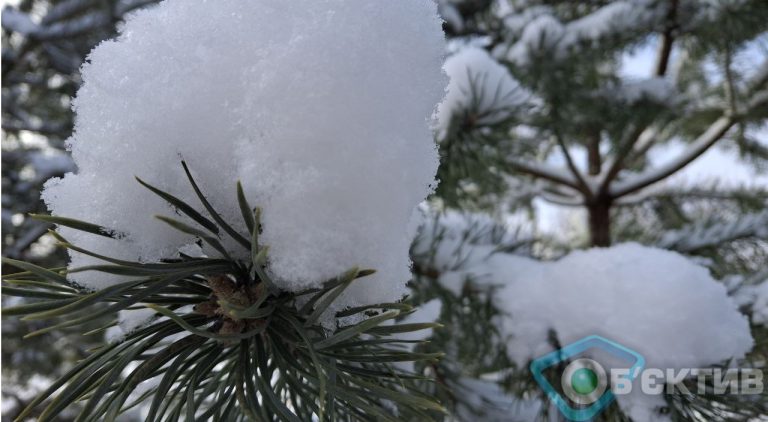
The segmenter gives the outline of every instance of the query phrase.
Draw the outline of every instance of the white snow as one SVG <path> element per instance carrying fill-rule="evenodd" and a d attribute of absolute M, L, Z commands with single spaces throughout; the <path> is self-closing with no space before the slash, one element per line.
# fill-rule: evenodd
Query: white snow
<path fill-rule="evenodd" d="M 604 90 L 603 94 L 607 96 L 609 99 L 616 100 L 631 104 L 644 100 L 660 104 L 673 104 L 678 94 L 673 84 L 667 79 L 659 77 L 644 79 L 629 79 Z"/>
<path fill-rule="evenodd" d="M 744 213 L 729 221 L 720 216 L 715 221 L 707 220 L 695 223 L 681 229 L 664 232 L 656 245 L 665 248 L 671 248 L 683 252 L 695 251 L 707 247 L 716 246 L 731 241 L 750 237 L 763 238 L 768 238 L 768 211 L 753 213 Z"/>
<path fill-rule="evenodd" d="M 153 321 L 153 320 L 157 313 L 153 310 L 148 308 L 141 308 L 137 309 L 129 309 L 123 310 L 118 313 L 118 324 L 109 328 L 104 337 L 110 342 L 116 342 L 121 340 L 127 335 L 138 329 L 143 328 Z"/>
<path fill-rule="evenodd" d="M 753 289 L 754 299 L 751 306 L 753 323 L 768 326 L 768 281 L 764 281 Z"/>
<path fill-rule="evenodd" d="M 170 0 L 129 16 L 117 40 L 102 43 L 92 51 L 82 71 L 84 83 L 75 100 L 76 132 L 68 142 L 79 172 L 48 183 L 42 196 L 54 214 L 87 220 L 127 234 L 119 241 L 61 229 L 62 235 L 82 247 L 119 258 L 146 261 L 171 257 L 195 240 L 152 219 L 154 213 L 178 217 L 168 205 L 133 180 L 134 174 L 202 210 L 178 162 L 184 157 L 205 194 L 223 218 L 244 232 L 235 194 L 235 181 L 241 180 L 251 204 L 263 207 L 263 244 L 270 246 L 269 267 L 283 289 L 296 290 L 313 286 L 354 266 L 377 269 L 376 274 L 352 285 L 337 305 L 360 305 L 400 299 L 410 278 L 408 248 L 417 226 L 413 211 L 432 189 L 438 158 L 428 121 L 444 93 L 446 81 L 441 71 L 445 42 L 435 4 L 431 0 L 349 1 L 344 0 L 275 2 L 263 0 L 239 1 Z M 87 273 L 77 275 L 75 281 L 95 289 L 115 283 L 116 278 Z M 240 258 L 246 251 L 223 234 L 224 245 Z M 77 267 L 95 262 L 74 252 L 70 266 Z"/>
<path fill-rule="evenodd" d="M 458 51 L 446 60 L 444 68 L 450 79 L 447 95 L 438 110 L 435 130 L 439 139 L 444 138 L 453 118 L 463 118 L 464 114 L 471 115 L 477 125 L 481 125 L 497 123 L 507 118 L 518 108 L 530 100 L 530 96 L 510 74 L 508 70 L 494 59 L 482 48 L 470 46 Z"/>
<path fill-rule="evenodd" d="M 464 23 L 463 18 L 454 1 L 450 0 L 437 0 L 438 10 L 440 15 L 446 23 L 447 23 L 456 31 L 462 31 L 464 28 Z"/>
<path fill-rule="evenodd" d="M 38 25 L 31 20 L 30 16 L 12 7 L 8 7 L 11 5 L 3 5 L 4 7 L 2 11 L 2 28 L 8 28 L 24 35 L 34 34 L 38 29 Z"/>
<path fill-rule="evenodd" d="M 725 279 L 728 281 L 728 287 L 732 290 L 734 298 L 741 307 L 748 309 L 751 316 L 751 323 L 758 325 L 762 325 L 768 327 L 768 268 L 765 268 L 757 273 L 747 278 L 740 275 L 732 275 Z"/>
<path fill-rule="evenodd" d="M 551 15 L 541 15 L 534 19 L 525 26 L 519 40 L 511 46 L 506 56 L 507 60 L 520 66 L 524 66 L 530 63 L 532 59 L 532 55 L 541 50 L 546 51 L 556 48 L 559 41 L 564 35 L 565 29 L 561 22 Z M 556 51 L 553 58 L 560 59 L 562 54 Z"/>
<path fill-rule="evenodd" d="M 440 315 L 442 308 L 442 302 L 438 299 L 433 299 L 418 306 L 414 311 L 398 321 L 390 320 L 385 321 L 382 326 L 394 325 L 395 323 L 400 324 L 429 323 L 436 322 Z M 433 333 L 433 329 L 429 328 L 420 330 L 397 334 L 398 340 L 415 341 L 422 341 L 431 337 Z M 414 362 L 397 362 L 396 366 L 407 372 L 414 373 Z M 403 343 L 402 348 L 412 353 L 417 345 L 416 343 Z"/>
<path fill-rule="evenodd" d="M 29 155 L 29 166 L 34 169 L 36 183 L 42 182 L 54 176 L 74 171 L 76 168 L 70 156 L 57 150 L 50 149 L 44 151 L 34 152 Z"/>
<path fill-rule="evenodd" d="M 459 380 L 458 384 L 453 387 L 458 396 L 456 415 L 459 421 L 481 420 L 485 422 L 524 422 L 541 420 L 542 401 L 538 399 L 520 399 L 505 392 L 497 382 L 487 380 L 464 377 Z M 551 417 L 542 420 L 553 422 L 557 420 L 556 413 L 550 413 Z"/>
<path fill-rule="evenodd" d="M 482 263 L 498 250 L 509 249 L 522 249 L 525 242 L 517 237 L 525 238 L 531 234 L 512 232 L 507 226 L 484 214 L 464 213 L 453 211 L 437 211 L 423 207 L 423 211 L 427 217 L 426 221 L 420 228 L 419 235 L 413 245 L 413 257 L 421 265 L 426 265 L 441 274 L 441 283 L 450 290 L 457 292 L 462 289 L 466 274 L 465 269 Z M 450 286 L 445 282 L 450 279 Z"/>
<path fill-rule="evenodd" d="M 567 21 L 558 18 L 556 8 L 535 4 L 517 3 L 513 12 L 504 17 L 504 24 L 509 40 L 509 44 L 500 44 L 494 52 L 497 57 L 503 57 L 519 66 L 529 66 L 538 56 L 547 60 L 564 60 L 577 55 L 586 48 L 598 48 L 604 41 L 613 42 L 618 40 L 635 41 L 642 41 L 642 36 L 646 35 L 648 30 L 658 32 L 663 28 L 669 8 L 669 2 L 651 0 L 617 0 L 611 1 L 580 17 Z M 704 25 L 710 25 L 725 14 L 749 4 L 746 0 L 680 0 L 677 7 L 677 22 L 685 32 Z"/>
<path fill-rule="evenodd" d="M 461 271 L 475 283 L 503 286 L 494 295 L 495 304 L 507 316 L 499 320 L 501 331 L 508 335 L 507 348 L 510 359 L 520 367 L 525 367 L 530 360 L 553 350 L 548 340 L 548 332 L 553 329 L 562 345 L 566 345 L 589 335 L 601 335 L 639 352 L 646 360 L 646 367 L 661 368 L 693 368 L 716 364 L 731 358 L 740 359 L 751 349 L 753 342 L 746 317 L 742 315 L 722 284 L 714 280 L 705 268 L 674 252 L 628 243 L 611 247 L 572 252 L 558 261 L 544 262 L 504 253 L 489 253 L 487 247 L 478 246 L 476 254 L 469 253 Z M 657 398 L 632 394 L 619 397 L 619 404 L 637 420 L 645 420 L 664 402 Z"/>
<path fill-rule="evenodd" d="M 439 318 L 442 307 L 442 302 L 438 299 L 433 299 L 418 306 L 415 311 L 407 315 L 402 320 L 396 321 L 400 324 L 427 323 L 435 322 Z M 403 340 L 424 340 L 432 336 L 433 329 L 427 329 L 398 334 L 398 339 Z M 410 344 L 410 349 L 413 349 L 413 344 Z"/>
<path fill-rule="evenodd" d="M 632 31 L 653 25 L 664 16 L 664 10 L 657 2 L 650 0 L 621 0 L 611 2 L 580 18 L 567 22 L 563 22 L 555 16 L 552 8 L 538 7 L 505 17 L 505 27 L 509 30 L 513 41 L 511 45 L 500 45 L 495 52 L 519 66 L 527 66 L 537 57 L 544 55 L 549 59 L 563 60 L 578 52 L 584 46 L 595 47 L 604 39 L 616 36 L 630 36 Z"/>

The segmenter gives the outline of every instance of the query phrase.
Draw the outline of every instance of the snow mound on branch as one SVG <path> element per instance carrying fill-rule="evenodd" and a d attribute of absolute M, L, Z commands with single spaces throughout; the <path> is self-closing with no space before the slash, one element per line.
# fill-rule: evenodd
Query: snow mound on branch
<path fill-rule="evenodd" d="M 752 304 L 753 319 L 753 323 L 768 326 L 768 281 L 765 281 L 754 288 L 754 300 Z"/>
<path fill-rule="evenodd" d="M 713 364 L 725 359 L 742 357 L 753 346 L 747 320 L 739 311 L 723 285 L 712 278 L 707 269 L 674 252 L 629 243 L 607 248 L 597 248 L 573 252 L 557 261 L 543 262 L 507 254 L 495 254 L 486 260 L 482 270 L 504 286 L 499 304 L 511 317 L 505 323 L 506 331 L 526 339 L 510 343 L 510 358 L 521 364 L 548 351 L 547 330 L 553 328 L 564 345 L 591 334 L 603 335 L 637 350 L 645 356 L 649 367 L 676 367 Z"/>
<path fill-rule="evenodd" d="M 631 35 L 636 30 L 654 25 L 662 20 L 666 10 L 653 0 L 619 0 L 607 4 L 577 19 L 567 22 L 563 22 L 555 16 L 552 8 L 537 6 L 506 17 L 505 26 L 510 32 L 513 42 L 508 46 L 500 45 L 494 52 L 519 66 L 526 66 L 540 56 L 548 59 L 563 60 L 574 54 L 578 54 L 580 48 L 598 46 L 601 41 L 608 38 Z"/>
<path fill-rule="evenodd" d="M 109 328 L 104 337 L 110 342 L 117 342 L 123 339 L 126 335 L 149 325 L 157 314 L 154 310 L 147 308 L 143 308 L 139 309 L 129 309 L 123 310 L 118 313 L 118 324 Z"/>
<path fill-rule="evenodd" d="M 756 325 L 762 325 L 768 327 L 768 269 L 764 269 L 746 279 L 740 275 L 733 275 L 727 278 L 727 284 L 738 304 L 749 311 L 752 323 Z"/>
<path fill-rule="evenodd" d="M 697 368 L 741 358 L 752 348 L 753 342 L 746 317 L 739 312 L 736 304 L 728 295 L 725 286 L 713 279 L 707 270 L 678 253 L 629 243 L 607 248 L 576 251 L 557 261 L 544 262 L 504 253 L 494 253 L 481 245 L 475 253 L 466 253 L 462 274 L 477 283 L 501 286 L 494 294 L 495 305 L 506 315 L 498 321 L 501 332 L 509 336 L 507 350 L 509 357 L 521 367 L 525 367 L 532 359 L 554 350 L 549 341 L 549 333 L 552 329 L 563 346 L 589 335 L 601 335 L 639 352 L 646 360 L 646 368 Z M 634 393 L 619 397 L 619 404 L 638 420 L 647 420 L 663 402 L 662 397 L 648 397 Z M 445 262 L 453 262 L 455 256 L 443 256 Z M 454 283 L 455 275 L 449 274 L 447 283 Z"/>
<path fill-rule="evenodd" d="M 448 58 L 445 63 L 444 69 L 450 78 L 447 95 L 438 108 L 436 130 L 438 139 L 443 139 L 446 135 L 452 120 L 456 118 L 471 117 L 475 124 L 482 125 L 497 123 L 507 118 L 518 108 L 527 102 L 530 96 L 510 74 L 508 70 L 494 59 L 483 49 L 476 47 L 465 47 Z"/>
<path fill-rule="evenodd" d="M 604 89 L 601 93 L 609 100 L 633 104 L 644 101 L 665 105 L 674 105 L 678 94 L 673 83 L 667 79 L 660 77 L 653 78 L 623 81 L 622 82 Z"/>
<path fill-rule="evenodd" d="M 559 9 L 534 2 L 516 2 L 513 12 L 504 17 L 504 25 L 508 38 L 507 43 L 500 43 L 494 50 L 494 56 L 503 58 L 519 66 L 528 66 L 538 61 L 552 65 L 552 61 L 562 61 L 576 57 L 583 52 L 602 48 L 613 49 L 617 44 L 640 41 L 646 37 L 648 31 L 654 32 L 662 30 L 667 24 L 670 2 L 654 0 L 612 0 L 590 10 L 584 3 L 585 14 L 574 19 L 564 19 L 557 14 Z M 752 3 L 747 0 L 681 0 L 675 3 L 677 17 L 676 22 L 684 32 L 712 24 L 738 9 L 746 7 Z"/>
<path fill-rule="evenodd" d="M 104 42 L 93 50 L 82 70 L 84 83 L 75 100 L 76 131 L 68 143 L 80 172 L 48 183 L 43 196 L 53 214 L 87 220 L 125 233 L 124 239 L 114 240 L 61 228 L 62 234 L 75 244 L 116 258 L 151 261 L 172 257 L 196 240 L 151 218 L 155 214 L 178 216 L 165 202 L 134 181 L 134 174 L 202 210 L 178 162 L 185 158 L 203 192 L 225 220 L 244 233 L 235 193 L 235 181 L 241 180 L 251 204 L 263 207 L 263 244 L 270 245 L 269 266 L 282 288 L 292 291 L 312 287 L 354 266 L 377 269 L 377 274 L 352 285 L 339 305 L 358 305 L 399 300 L 410 277 L 408 248 L 415 231 L 414 208 L 431 192 L 438 159 L 428 121 L 443 95 L 446 82 L 442 72 L 444 38 L 435 4 L 429 0 L 300 1 L 170 0 L 130 16 L 116 40 Z M 76 282 L 98 290 L 117 280 L 88 273 L 73 275 Z M 248 256 L 245 250 L 223 234 L 224 245 L 238 257 Z M 71 267 L 94 264 L 95 260 L 73 252 Z"/>

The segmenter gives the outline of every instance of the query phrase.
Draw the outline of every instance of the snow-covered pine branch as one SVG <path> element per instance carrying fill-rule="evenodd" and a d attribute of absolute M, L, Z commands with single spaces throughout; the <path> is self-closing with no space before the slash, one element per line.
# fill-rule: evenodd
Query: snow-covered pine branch
<path fill-rule="evenodd" d="M 768 99 L 768 91 L 764 91 L 766 82 L 768 82 L 768 61 L 765 61 L 751 81 L 748 82 L 747 100 L 743 107 L 734 113 L 727 110 L 690 144 L 686 150 L 674 159 L 657 168 L 647 170 L 640 174 L 614 183 L 610 188 L 610 194 L 614 197 L 620 197 L 634 192 L 668 177 L 686 166 L 705 152 L 725 135 L 739 120 L 741 116 L 747 114 L 752 110 L 762 106 Z"/>
<path fill-rule="evenodd" d="M 447 312 L 460 312 L 462 304 L 475 295 L 487 296 L 498 312 L 494 318 L 496 350 L 504 350 L 518 372 L 527 367 L 530 360 L 559 347 L 551 342 L 553 333 L 559 345 L 567 344 L 584 336 L 595 333 L 614 339 L 639 351 L 646 357 L 649 367 L 680 368 L 716 365 L 729 359 L 743 359 L 753 346 L 747 319 L 737 310 L 737 305 L 720 282 L 714 280 L 707 269 L 678 253 L 632 243 L 573 252 L 554 261 L 539 261 L 528 257 L 526 249 L 500 251 L 499 246 L 516 238 L 511 232 L 497 231 L 493 237 L 472 236 L 480 226 L 490 227 L 482 217 L 452 213 L 433 219 L 422 230 L 414 249 L 415 256 L 423 277 L 433 278 L 442 290 L 456 297 L 458 304 Z M 626 414 L 640 421 L 670 419 L 658 411 L 667 405 L 661 397 L 633 394 L 619 397 L 619 405 Z M 483 388 L 472 402 L 457 397 L 459 409 L 483 416 L 487 408 L 470 411 L 466 407 L 491 399 L 494 408 L 504 408 L 512 415 L 535 415 L 542 411 L 522 406 L 515 397 L 507 397 L 491 388 Z M 448 359 L 462 359 L 452 354 Z M 712 337 L 725 341 L 711 342 Z"/>
<path fill-rule="evenodd" d="M 768 211 L 742 215 L 730 222 L 724 222 L 719 219 L 715 221 L 700 221 L 682 229 L 665 232 L 657 243 L 658 247 L 675 250 L 684 253 L 693 253 L 704 248 L 716 247 L 723 244 L 746 238 L 754 238 L 768 240 Z"/>
<path fill-rule="evenodd" d="M 247 197 L 263 209 L 263 242 L 269 246 L 270 268 L 282 289 L 294 291 L 316 286 L 353 266 L 377 269 L 377 274 L 364 283 L 353 284 L 335 308 L 399 300 L 410 277 L 408 247 L 416 227 L 413 211 L 432 189 L 438 159 L 427 121 L 443 94 L 444 80 L 440 73 L 443 41 L 433 6 L 426 2 L 356 2 L 353 6 L 334 1 L 333 14 L 326 13 L 329 5 L 310 1 L 269 6 L 263 3 L 170 1 L 130 16 L 117 40 L 105 42 L 94 49 L 82 71 L 84 82 L 74 102 L 78 123 L 69 144 L 79 172 L 47 183 L 43 196 L 54 214 L 91 221 L 125 234 L 119 241 L 62 228 L 61 232 L 70 242 L 124 259 L 152 261 L 177 257 L 180 249 L 194 245 L 195 236 L 183 235 L 150 217 L 173 211 L 134 180 L 134 174 L 192 204 L 196 198 L 177 163 L 183 158 L 226 221 L 239 221 L 240 209 L 228 186 L 241 179 Z M 70 276 L 79 283 L 97 289 L 116 283 L 100 274 L 80 273 Z M 71 267 L 96 264 L 94 258 L 72 251 Z M 221 240 L 235 258 L 244 253 L 234 241 Z M 360 31 L 338 32 L 353 21 Z M 388 57 L 402 58 L 410 63 L 406 68 Z"/>

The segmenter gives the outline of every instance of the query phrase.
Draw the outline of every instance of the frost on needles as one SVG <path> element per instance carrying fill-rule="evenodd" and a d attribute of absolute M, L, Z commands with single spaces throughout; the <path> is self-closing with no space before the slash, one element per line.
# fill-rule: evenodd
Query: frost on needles
<path fill-rule="evenodd" d="M 135 175 L 191 204 L 199 203 L 178 162 L 185 159 L 205 194 L 226 221 L 243 230 L 233 186 L 240 179 L 250 202 L 263 208 L 263 243 L 269 246 L 269 268 L 281 289 L 293 291 L 312 287 L 354 266 L 377 269 L 377 274 L 351 286 L 337 302 L 336 308 L 400 300 L 410 277 L 408 249 L 417 226 L 415 208 L 432 190 L 438 158 L 429 125 L 435 106 L 443 96 L 446 79 L 441 71 L 444 39 L 434 3 L 428 0 L 368 1 L 236 1 L 170 0 L 130 16 L 116 40 L 104 42 L 93 50 L 82 70 L 83 85 L 74 101 L 77 127 L 67 143 L 79 170 L 47 183 L 43 196 L 53 214 L 81 219 L 111 228 L 122 234 L 117 240 L 62 228 L 60 233 L 77 246 L 118 258 L 151 262 L 175 257 L 194 246 L 195 238 L 174 230 L 151 216 L 170 214 L 169 205 L 134 181 Z M 76 282 L 95 290 L 121 281 L 120 277 L 85 271 L 71 276 Z M 71 267 L 97 264 L 95 259 L 71 251 Z M 235 258 L 248 253 L 229 239 L 221 239 Z"/>

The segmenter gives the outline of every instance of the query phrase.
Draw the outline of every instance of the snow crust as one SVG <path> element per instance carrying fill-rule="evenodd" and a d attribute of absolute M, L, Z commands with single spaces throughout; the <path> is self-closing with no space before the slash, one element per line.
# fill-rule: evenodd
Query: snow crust
<path fill-rule="evenodd" d="M 84 84 L 74 101 L 77 128 L 68 143 L 79 171 L 47 183 L 43 196 L 52 213 L 97 223 L 126 234 L 118 241 L 61 228 L 64 237 L 84 248 L 115 257 L 148 262 L 172 257 L 195 240 L 151 218 L 156 213 L 184 220 L 162 200 L 135 182 L 134 174 L 202 210 L 178 162 L 185 158 L 203 192 L 225 220 L 244 232 L 235 194 L 235 181 L 241 180 L 250 203 L 263 208 L 263 244 L 270 246 L 269 267 L 283 289 L 296 290 L 314 286 L 354 266 L 377 269 L 377 274 L 351 286 L 338 306 L 376 303 L 400 299 L 410 278 L 408 248 L 417 226 L 413 209 L 432 191 L 438 158 L 428 122 L 447 85 L 441 69 L 445 42 L 435 4 L 428 0 L 305 0 L 288 2 L 221 0 L 169 0 L 130 16 L 117 39 L 97 46 L 82 69 Z M 73 274 L 74 281 L 96 290 L 120 280 L 94 273 Z M 223 234 L 224 245 L 239 258 L 247 252 Z M 94 264 L 94 260 L 73 252 L 71 267 Z"/>

